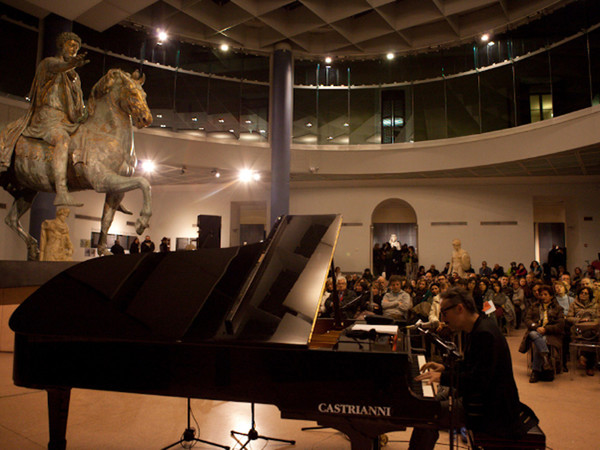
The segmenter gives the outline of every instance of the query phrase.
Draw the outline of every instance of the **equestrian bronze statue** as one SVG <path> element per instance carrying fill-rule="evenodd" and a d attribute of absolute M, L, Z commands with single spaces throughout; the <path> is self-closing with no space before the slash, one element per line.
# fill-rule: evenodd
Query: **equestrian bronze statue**
<path fill-rule="evenodd" d="M 31 105 L 26 115 L 11 123 L 0 132 L 0 185 L 15 198 L 5 221 L 27 244 L 29 260 L 37 260 L 39 253 L 38 241 L 24 230 L 18 220 L 29 210 L 37 192 L 57 192 L 55 206 L 82 206 L 73 200 L 69 192 L 91 189 L 106 195 L 101 222 L 101 231 L 98 247 L 98 255 L 110 254 L 107 248 L 107 235 L 116 211 L 132 214 L 121 205 L 125 192 L 140 188 L 143 194 L 143 206 L 136 224 L 136 231 L 139 235 L 148 227 L 151 214 L 151 196 L 149 182 L 144 177 L 133 176 L 137 162 L 133 139 L 133 127 L 142 128 L 152 124 L 152 116 L 146 101 L 146 95 L 142 87 L 145 79 L 137 70 L 132 75 L 118 69 L 111 69 L 93 87 L 86 110 L 82 99 L 80 81 L 74 69 L 86 63 L 85 54 L 76 55 L 82 41 L 73 33 L 62 33 L 57 40 L 59 55 L 42 60 L 38 67 L 30 95 Z"/>

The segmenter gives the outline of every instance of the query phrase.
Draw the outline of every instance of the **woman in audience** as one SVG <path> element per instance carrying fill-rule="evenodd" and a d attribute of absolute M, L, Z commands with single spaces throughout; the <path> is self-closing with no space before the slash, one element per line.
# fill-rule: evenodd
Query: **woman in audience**
<path fill-rule="evenodd" d="M 581 268 L 576 266 L 573 272 L 571 283 L 572 286 L 576 286 L 581 280 L 583 277 L 583 272 Z"/>
<path fill-rule="evenodd" d="M 544 375 L 543 380 L 553 381 L 553 367 L 550 356 L 550 347 L 561 348 L 564 329 L 564 316 L 562 308 L 554 297 L 551 289 L 548 285 L 534 286 L 538 291 L 539 299 L 526 311 L 524 322 L 526 324 L 527 330 L 520 345 L 519 352 L 526 353 L 531 347 L 533 354 L 532 373 L 528 382 L 537 383 Z"/>
<path fill-rule="evenodd" d="M 519 279 L 515 279 L 512 284 L 513 289 L 512 298 L 512 302 L 514 306 L 515 312 L 515 329 L 519 328 L 521 323 L 522 313 L 525 307 L 525 295 Z"/>
<path fill-rule="evenodd" d="M 530 267 L 530 273 L 535 277 L 533 278 L 541 279 L 543 274 L 542 269 L 538 262 L 534 260 L 534 261 L 531 262 Z"/>
<path fill-rule="evenodd" d="M 374 277 L 369 268 L 365 268 L 361 278 L 362 278 L 371 283 L 373 282 Z"/>
<path fill-rule="evenodd" d="M 495 315 L 498 326 L 505 332 L 507 332 L 508 324 L 513 323 L 514 325 L 514 309 L 507 296 L 502 291 L 501 283 L 497 281 L 492 281 L 492 292 L 490 299 L 496 308 Z"/>
<path fill-rule="evenodd" d="M 560 281 L 555 281 L 553 285 L 556 299 L 563 309 L 565 317 L 566 317 L 569 311 L 571 305 L 574 301 L 574 298 L 568 295 L 566 286 L 564 282 Z"/>
<path fill-rule="evenodd" d="M 413 305 L 417 305 L 422 302 L 427 300 L 431 295 L 428 289 L 426 279 L 422 278 L 417 281 L 417 286 L 414 292 L 413 301 Z"/>
<path fill-rule="evenodd" d="M 519 263 L 516 271 L 515 276 L 519 278 L 521 277 L 525 277 L 527 274 L 527 270 L 524 265 L 523 263 Z"/>
<path fill-rule="evenodd" d="M 567 316 L 567 320 L 571 326 L 572 334 L 572 338 L 576 339 L 580 338 L 586 324 L 600 319 L 600 305 L 597 299 L 594 298 L 594 294 L 591 288 L 587 287 L 583 287 L 577 292 L 577 297 L 571 305 Z M 596 351 L 590 352 L 581 352 L 579 363 L 586 368 L 586 373 L 589 377 L 594 375 L 594 368 L 596 361 Z"/>

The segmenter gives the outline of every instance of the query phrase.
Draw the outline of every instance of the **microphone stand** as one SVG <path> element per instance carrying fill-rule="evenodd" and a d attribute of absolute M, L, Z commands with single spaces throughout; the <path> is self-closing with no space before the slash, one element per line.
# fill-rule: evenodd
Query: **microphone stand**
<path fill-rule="evenodd" d="M 458 376 L 457 369 L 457 363 L 462 357 L 455 343 L 443 339 L 437 334 L 418 325 L 416 328 L 419 332 L 428 337 L 434 344 L 444 355 L 444 361 L 450 375 L 449 398 L 449 437 L 450 435 L 449 446 L 450 450 L 454 450 L 454 433 L 457 428 L 458 405 L 456 405 Z"/>

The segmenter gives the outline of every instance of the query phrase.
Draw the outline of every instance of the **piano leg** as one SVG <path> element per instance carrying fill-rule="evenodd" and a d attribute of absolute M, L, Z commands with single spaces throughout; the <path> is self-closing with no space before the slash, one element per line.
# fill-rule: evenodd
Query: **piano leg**
<path fill-rule="evenodd" d="M 50 440 L 47 446 L 49 450 L 66 450 L 66 431 L 71 388 L 47 388 L 48 401 L 49 429 Z"/>

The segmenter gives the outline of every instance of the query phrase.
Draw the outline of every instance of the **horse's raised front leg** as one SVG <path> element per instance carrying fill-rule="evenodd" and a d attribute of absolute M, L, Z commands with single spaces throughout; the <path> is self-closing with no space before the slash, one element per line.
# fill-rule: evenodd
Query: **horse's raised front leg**
<path fill-rule="evenodd" d="M 20 222 L 20 218 L 30 209 L 37 192 L 33 191 L 28 191 L 16 197 L 5 219 L 5 223 L 18 234 L 20 238 L 24 240 L 27 246 L 28 256 L 28 260 L 35 261 L 39 259 L 39 250 L 38 241 L 27 232 L 23 228 Z"/>
<path fill-rule="evenodd" d="M 136 232 L 140 236 L 149 225 L 149 220 L 152 214 L 151 193 L 151 188 L 148 180 L 142 177 L 127 177 L 118 175 L 114 173 L 110 173 L 102 178 L 100 181 L 94 183 L 94 189 L 98 192 L 103 192 L 111 194 L 124 193 L 136 189 L 140 189 L 143 194 L 143 205 L 140 212 L 140 216 L 136 221 Z M 119 205 L 116 206 L 117 210 Z"/>
<path fill-rule="evenodd" d="M 115 213 L 124 197 L 124 193 L 106 193 L 101 222 L 101 230 L 97 248 L 97 252 L 99 256 L 105 256 L 113 254 L 107 249 L 107 235 L 114 218 Z"/>

